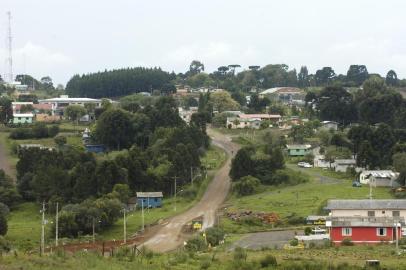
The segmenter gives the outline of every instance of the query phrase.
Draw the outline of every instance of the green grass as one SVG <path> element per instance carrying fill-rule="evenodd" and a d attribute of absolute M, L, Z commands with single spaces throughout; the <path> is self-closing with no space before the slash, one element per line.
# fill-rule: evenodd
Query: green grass
<path fill-rule="evenodd" d="M 226 161 L 227 157 L 226 153 L 220 148 L 212 145 L 209 148 L 205 154 L 201 159 L 202 166 L 208 169 L 209 170 L 215 170 L 220 168 L 225 161 Z"/>
<path fill-rule="evenodd" d="M 9 240 L 12 241 L 13 245 L 24 250 L 33 248 L 39 245 L 40 240 L 41 222 L 40 205 L 35 203 L 23 203 L 13 208 L 8 217 L 8 231 L 5 237 Z"/>

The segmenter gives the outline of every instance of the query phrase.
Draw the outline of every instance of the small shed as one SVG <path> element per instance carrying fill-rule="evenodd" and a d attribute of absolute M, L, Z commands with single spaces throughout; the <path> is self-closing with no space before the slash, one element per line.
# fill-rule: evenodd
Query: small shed
<path fill-rule="evenodd" d="M 22 114 L 13 114 L 12 124 L 31 124 L 33 123 L 33 119 L 34 115 L 31 113 L 26 113 Z"/>
<path fill-rule="evenodd" d="M 103 153 L 107 150 L 106 149 L 105 145 L 101 144 L 89 144 L 85 145 L 85 147 L 87 152 L 99 153 Z"/>
<path fill-rule="evenodd" d="M 161 192 L 136 192 L 137 202 L 137 207 L 151 208 L 155 208 L 163 206 L 162 205 L 163 193 Z"/>

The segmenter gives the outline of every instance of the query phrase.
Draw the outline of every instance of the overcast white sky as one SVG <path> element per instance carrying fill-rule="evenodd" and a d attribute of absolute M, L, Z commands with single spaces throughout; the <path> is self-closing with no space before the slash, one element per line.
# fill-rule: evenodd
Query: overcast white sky
<path fill-rule="evenodd" d="M 402 0 L 282 0 L 142 0 L 0 0 L 0 74 L 5 74 L 6 11 L 12 11 L 12 27 L 14 39 L 14 73 L 27 73 L 39 78 L 45 75 L 51 76 L 55 83 L 66 83 L 72 75 L 114 68 L 141 66 L 159 66 L 168 71 L 185 72 L 191 60 L 198 59 L 204 63 L 208 72 L 221 65 L 238 64 L 245 68 L 249 65 L 264 65 L 270 63 L 283 63 L 297 69 L 306 64 L 312 73 L 323 66 L 332 66 L 337 73 L 346 73 L 350 64 L 365 64 L 370 72 L 385 74 L 390 69 L 394 69 L 399 77 L 406 78 L 406 32 L 405 21 L 406 1 Z"/>

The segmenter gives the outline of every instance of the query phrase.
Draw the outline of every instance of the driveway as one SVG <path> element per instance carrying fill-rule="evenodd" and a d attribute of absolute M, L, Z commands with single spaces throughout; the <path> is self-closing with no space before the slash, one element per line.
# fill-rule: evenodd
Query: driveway
<path fill-rule="evenodd" d="M 236 247 L 240 247 L 255 250 L 259 250 L 263 248 L 282 248 L 284 244 L 290 243 L 288 242 L 293 239 L 295 235 L 302 235 L 304 231 L 300 230 L 286 230 L 284 231 L 277 231 L 265 232 L 251 233 L 246 235 L 242 238 L 231 245 L 230 250 L 234 250 Z"/>

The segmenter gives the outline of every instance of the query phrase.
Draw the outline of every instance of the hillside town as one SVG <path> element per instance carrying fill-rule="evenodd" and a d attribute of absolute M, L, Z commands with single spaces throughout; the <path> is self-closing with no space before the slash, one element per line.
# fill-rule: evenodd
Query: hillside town
<path fill-rule="evenodd" d="M 170 5 L 162 3 L 162 12 L 151 21 L 151 9 L 158 10 L 156 3 L 126 4 L 119 17 L 107 12 L 117 7 L 111 3 L 100 3 L 100 14 L 82 13 L 90 3 L 82 3 L 83 7 L 74 9 L 65 2 L 34 5 L 25 0 L 19 3 L 6 0 L 7 12 L 0 6 L 0 15 L 7 19 L 6 48 L 0 47 L 0 58 L 5 58 L 5 67 L 0 78 L 0 269 L 118 269 L 185 270 L 193 269 L 246 270 L 256 269 L 331 270 L 406 269 L 406 75 L 398 54 L 386 57 L 379 49 L 399 42 L 403 29 L 380 45 L 357 49 L 355 38 L 350 39 L 348 44 L 334 43 L 332 36 L 316 27 L 311 28 L 319 44 L 329 37 L 335 46 L 314 50 L 303 40 L 300 48 L 284 33 L 285 44 L 270 42 L 275 39 L 261 27 L 271 27 L 276 20 L 253 8 L 252 4 L 235 1 L 235 15 L 246 15 L 250 21 L 238 22 L 228 14 L 231 9 L 216 3 L 223 16 L 234 23 L 209 33 L 205 32 L 219 13 L 210 14 L 214 7 L 188 7 L 175 1 Z M 74 27 L 93 25 L 84 29 L 94 37 L 82 37 L 82 45 L 73 35 L 61 37 L 62 30 L 49 23 L 61 7 L 63 19 L 68 11 L 77 13 L 71 26 L 62 26 L 58 20 L 53 21 L 67 33 Z M 25 9 L 38 13 L 36 20 L 50 27 L 40 35 L 49 43 L 49 48 L 35 45 L 37 28 L 26 23 L 35 17 Z M 278 27 L 294 30 L 300 38 L 304 29 L 297 26 L 303 13 L 293 10 L 293 22 L 277 23 Z M 136 45 L 128 33 L 141 33 L 125 26 L 131 22 L 138 26 L 142 22 L 142 34 L 152 39 L 147 43 L 138 35 Z M 287 3 L 258 3 L 258 8 L 268 11 L 277 6 L 280 12 L 290 7 Z M 224 36 L 224 42 L 210 42 L 206 52 L 199 37 Z M 180 41 L 167 31 L 156 27 L 165 25 L 185 32 Z M 347 3 L 341 3 L 347 13 L 366 18 Z M 388 7 L 375 0 L 380 9 L 363 7 L 376 15 Z M 341 39 L 352 37 L 349 30 L 334 29 Z M 401 15 L 397 11 L 382 27 L 386 29 Z M 330 11 L 333 4 L 324 4 L 332 18 L 340 14 Z M 357 57 L 338 53 L 346 50 L 354 51 Z M 247 42 L 255 44 L 242 51 L 238 48 Z M 197 40 L 195 45 L 184 45 L 190 38 Z M 239 36 L 237 44 L 225 42 Z M 48 7 L 50 19 L 42 18 Z M 316 15 L 305 19 L 317 23 Z M 147 8 L 141 16 L 137 8 Z M 301 10 L 311 10 L 300 3 Z"/>

